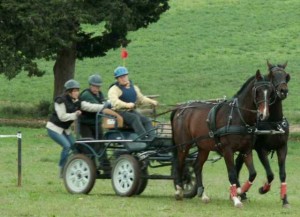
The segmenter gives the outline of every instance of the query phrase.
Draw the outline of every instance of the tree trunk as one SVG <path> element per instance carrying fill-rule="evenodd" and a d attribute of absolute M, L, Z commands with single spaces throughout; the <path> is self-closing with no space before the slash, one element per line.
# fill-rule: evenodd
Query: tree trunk
<path fill-rule="evenodd" d="M 54 100 L 56 96 L 61 95 L 64 91 L 64 84 L 67 80 L 75 78 L 74 77 L 75 68 L 76 56 L 76 46 L 75 44 L 70 48 L 65 48 L 58 52 L 55 64 L 53 68 L 54 74 L 54 91 L 53 98 Z"/>

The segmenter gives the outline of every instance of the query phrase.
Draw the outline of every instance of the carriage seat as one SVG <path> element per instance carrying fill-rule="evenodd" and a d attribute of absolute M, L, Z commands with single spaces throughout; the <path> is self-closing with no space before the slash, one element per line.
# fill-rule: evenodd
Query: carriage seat
<path fill-rule="evenodd" d="M 102 123 L 102 128 L 107 129 L 125 128 L 129 127 L 125 125 L 124 126 L 124 121 L 121 115 L 120 115 L 116 112 L 110 109 L 106 109 L 108 108 L 104 109 L 103 108 L 102 114 L 103 112 Z"/>

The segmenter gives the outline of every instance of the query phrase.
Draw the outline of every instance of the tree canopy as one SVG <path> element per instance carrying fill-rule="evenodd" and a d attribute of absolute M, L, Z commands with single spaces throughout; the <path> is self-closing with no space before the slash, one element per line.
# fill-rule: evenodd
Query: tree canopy
<path fill-rule="evenodd" d="M 151 23 L 158 21 L 161 14 L 169 8 L 168 0 L 57 0 L 7 0 L 0 2 L 0 74 L 3 73 L 8 79 L 12 79 L 23 70 L 28 72 L 28 76 L 41 76 L 45 73 L 39 69 L 36 61 L 42 58 L 55 60 L 55 64 L 53 69 L 55 81 L 55 91 L 54 96 L 62 92 L 63 84 L 66 80 L 74 77 L 75 63 L 77 58 L 104 56 L 109 49 L 125 46 L 131 41 L 126 38 L 128 31 L 134 31 L 140 28 L 145 28 Z M 102 26 L 103 30 L 99 35 L 84 31 L 81 24 L 89 24 Z"/>

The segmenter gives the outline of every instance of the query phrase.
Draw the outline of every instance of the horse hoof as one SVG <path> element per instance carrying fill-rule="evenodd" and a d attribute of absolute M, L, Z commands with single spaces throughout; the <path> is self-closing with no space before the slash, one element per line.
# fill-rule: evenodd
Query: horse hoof
<path fill-rule="evenodd" d="M 259 193 L 261 194 L 265 194 L 269 191 L 266 191 L 262 188 L 264 187 L 260 187 L 259 189 Z"/>
<path fill-rule="evenodd" d="M 183 200 L 183 189 L 178 185 L 176 185 L 175 199 L 178 200 Z"/>
<path fill-rule="evenodd" d="M 209 203 L 210 203 L 210 198 L 202 198 L 202 202 L 206 204 Z"/>
<path fill-rule="evenodd" d="M 239 195 L 242 202 L 243 201 L 247 201 L 248 199 L 246 193 L 241 193 L 243 194 Z"/>
<path fill-rule="evenodd" d="M 243 207 L 243 203 L 237 198 L 239 197 L 232 197 L 232 201 L 234 202 L 234 206 L 237 208 L 242 208 Z"/>
<path fill-rule="evenodd" d="M 210 202 L 210 198 L 206 195 L 203 195 L 201 199 L 203 203 L 209 203 Z"/>
<path fill-rule="evenodd" d="M 238 208 L 243 208 L 243 203 L 240 202 L 240 203 L 235 204 L 235 207 Z"/>
<path fill-rule="evenodd" d="M 286 203 L 288 204 L 283 204 L 283 206 L 282 207 L 286 209 L 290 209 L 291 208 L 290 204 Z"/>
<path fill-rule="evenodd" d="M 178 200 L 183 200 L 183 196 L 179 194 L 175 194 L 175 199 Z"/>

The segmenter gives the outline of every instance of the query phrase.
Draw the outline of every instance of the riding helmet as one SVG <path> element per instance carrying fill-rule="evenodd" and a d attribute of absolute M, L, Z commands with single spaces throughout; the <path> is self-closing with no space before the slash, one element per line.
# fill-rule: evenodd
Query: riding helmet
<path fill-rule="evenodd" d="M 64 86 L 66 91 L 72 89 L 80 89 L 80 85 L 79 82 L 75 81 L 77 80 L 71 79 L 69 80 L 66 82 L 65 82 Z"/>
<path fill-rule="evenodd" d="M 124 75 L 128 75 L 128 71 L 126 67 L 121 66 L 117 67 L 114 71 L 114 77 L 117 78 Z"/>
<path fill-rule="evenodd" d="M 96 74 L 90 76 L 88 81 L 90 85 L 96 86 L 100 87 L 102 84 L 102 79 L 100 75 Z"/>

